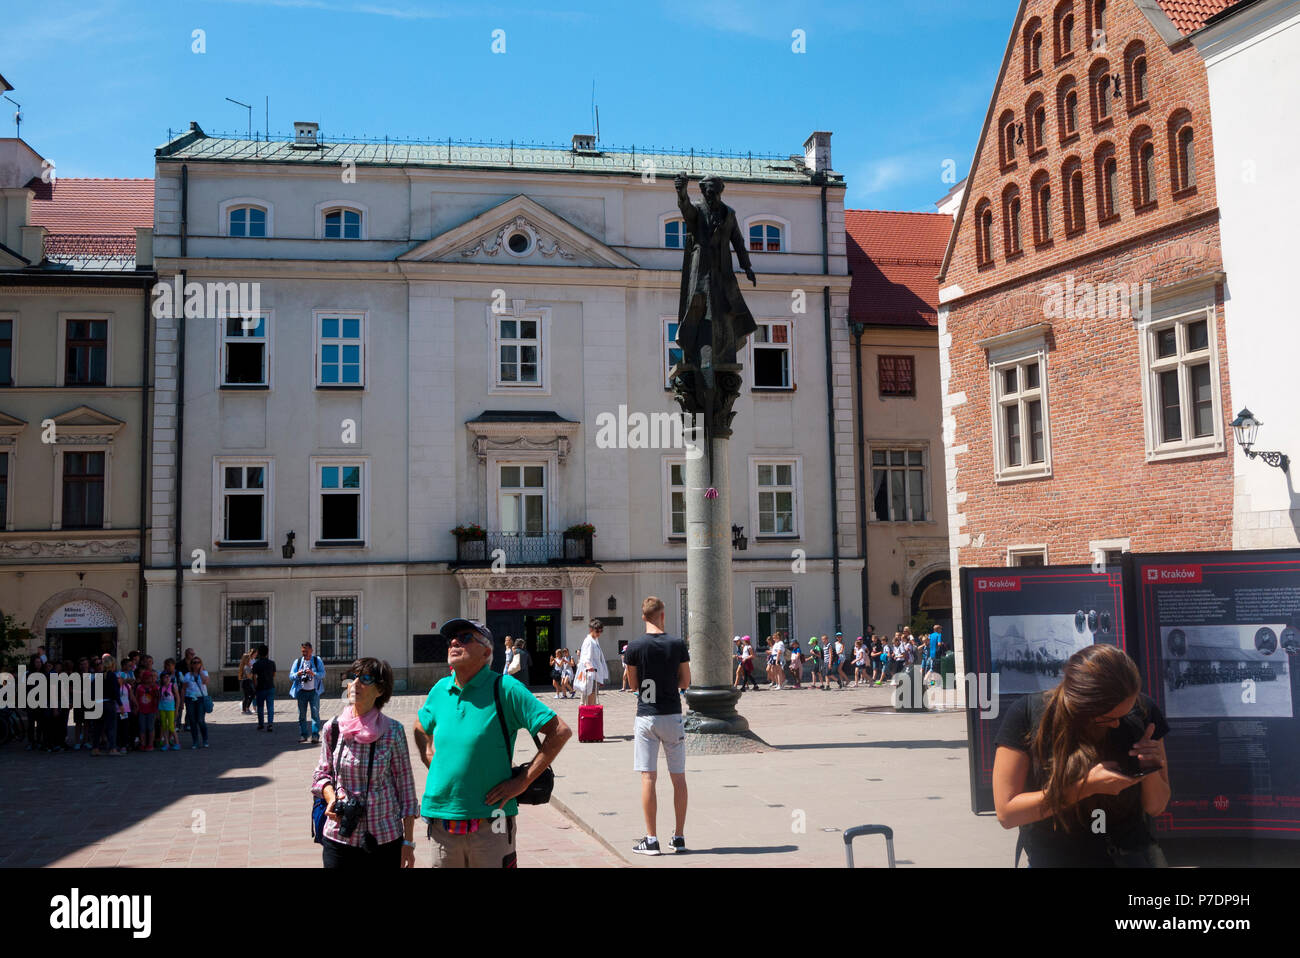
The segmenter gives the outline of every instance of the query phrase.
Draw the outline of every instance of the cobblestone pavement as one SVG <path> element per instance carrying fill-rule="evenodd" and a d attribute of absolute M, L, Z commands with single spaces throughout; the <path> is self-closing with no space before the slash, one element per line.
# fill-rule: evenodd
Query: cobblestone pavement
<path fill-rule="evenodd" d="M 255 717 L 241 715 L 238 701 L 218 702 L 208 720 L 211 748 L 191 751 L 188 734 L 182 734 L 182 751 L 137 752 L 118 757 L 92 757 L 85 750 L 50 754 L 27 752 L 13 742 L 0 750 L 0 828 L 5 838 L 0 850 L 0 867 L 320 867 L 320 849 L 310 840 L 310 778 L 320 747 L 299 746 L 297 732 L 295 702 L 278 701 L 278 721 L 274 733 L 257 733 Z M 520 867 L 610 867 L 624 863 L 554 807 L 536 806 L 520 809 L 518 851 Z M 395 696 L 385 711 L 411 729 L 423 695 Z M 417 823 L 417 865 L 427 867 L 432 857 L 421 823 Z M 416 790 L 422 792 L 426 769 L 415 760 Z M 323 718 L 337 712 L 337 702 L 322 702 Z"/>

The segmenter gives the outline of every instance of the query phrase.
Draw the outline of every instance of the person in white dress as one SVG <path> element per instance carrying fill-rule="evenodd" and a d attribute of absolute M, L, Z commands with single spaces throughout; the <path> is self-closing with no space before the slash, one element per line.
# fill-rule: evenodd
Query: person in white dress
<path fill-rule="evenodd" d="M 577 681 L 576 688 L 582 694 L 582 705 L 594 705 L 600 684 L 609 681 L 608 668 L 599 640 L 604 626 L 598 618 L 590 621 L 589 634 L 583 639 L 577 670 Z"/>

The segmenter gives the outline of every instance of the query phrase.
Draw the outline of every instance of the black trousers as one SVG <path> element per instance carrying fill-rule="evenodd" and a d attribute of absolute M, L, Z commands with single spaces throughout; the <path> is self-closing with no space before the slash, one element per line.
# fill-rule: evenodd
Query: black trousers
<path fill-rule="evenodd" d="M 322 846 L 323 867 L 359 870 L 376 870 L 399 869 L 401 865 L 402 838 L 380 845 L 372 852 L 368 852 L 363 848 L 346 845 L 323 837 Z"/>

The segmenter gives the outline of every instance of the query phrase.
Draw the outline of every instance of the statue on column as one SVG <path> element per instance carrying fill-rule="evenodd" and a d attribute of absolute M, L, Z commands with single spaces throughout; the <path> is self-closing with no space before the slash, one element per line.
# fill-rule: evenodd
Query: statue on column
<path fill-rule="evenodd" d="M 747 249 L 733 209 L 722 202 L 723 180 L 712 173 L 699 182 L 703 203 L 692 203 L 688 197 L 686 173 L 678 173 L 674 180 L 678 204 L 684 219 L 684 250 L 679 299 L 677 343 L 684 358 L 669 374 L 674 395 L 684 413 L 701 416 L 704 424 L 704 447 L 709 458 L 709 473 L 712 477 L 712 438 L 729 438 L 733 404 L 741 389 L 739 352 L 757 326 L 745 303 L 732 264 L 732 250 L 752 285 L 757 285 Z"/>

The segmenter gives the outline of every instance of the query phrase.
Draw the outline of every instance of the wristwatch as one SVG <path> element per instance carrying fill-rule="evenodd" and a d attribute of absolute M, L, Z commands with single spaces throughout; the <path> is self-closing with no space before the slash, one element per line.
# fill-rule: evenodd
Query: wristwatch
<path fill-rule="evenodd" d="M 408 846 L 414 849 L 415 845 L 413 841 L 403 839 L 403 845 Z"/>

